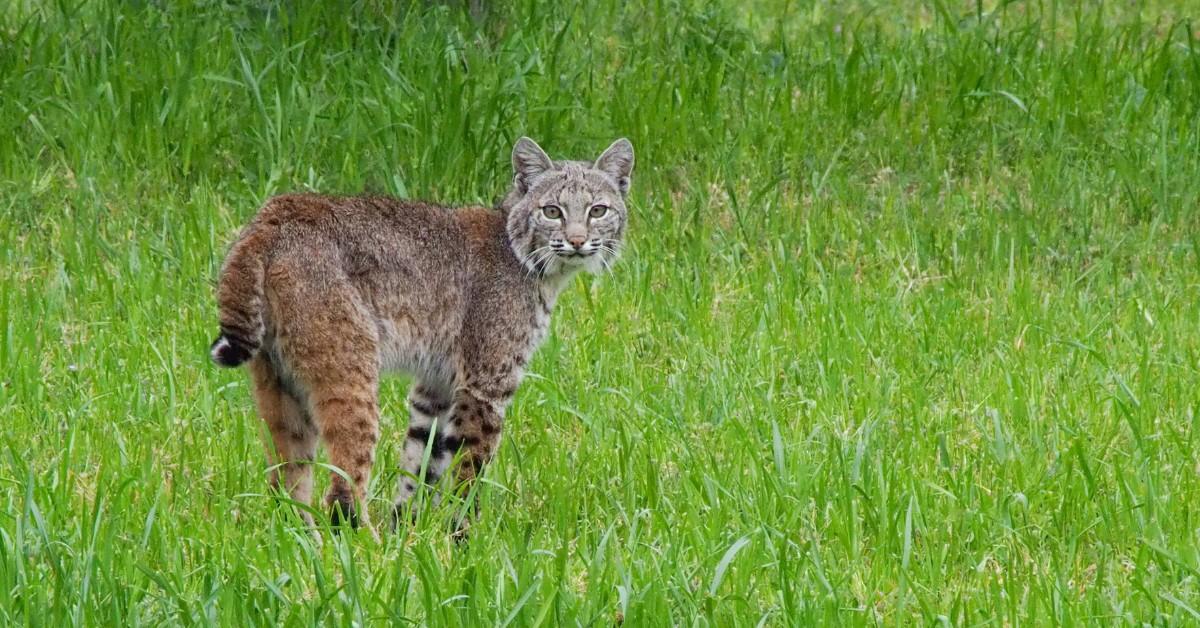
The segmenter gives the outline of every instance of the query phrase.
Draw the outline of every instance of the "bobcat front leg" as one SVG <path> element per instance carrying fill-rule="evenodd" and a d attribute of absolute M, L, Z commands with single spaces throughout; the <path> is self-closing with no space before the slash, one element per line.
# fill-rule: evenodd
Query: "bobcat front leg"
<path fill-rule="evenodd" d="M 416 516 L 415 505 L 411 503 L 422 481 L 426 484 L 435 485 L 448 468 L 453 452 L 446 449 L 444 442 L 445 420 L 453 401 L 452 385 L 419 381 L 410 388 L 408 400 L 410 415 L 401 462 L 402 472 L 398 487 L 392 523 L 397 526 L 407 509 L 413 509 L 410 514 Z"/>
<path fill-rule="evenodd" d="M 512 395 L 511 389 L 494 390 L 466 387 L 457 389 L 443 442 L 444 448 L 451 453 L 458 452 L 457 463 L 455 470 L 458 482 L 457 491 L 459 495 L 474 500 L 478 497 L 470 497 L 476 479 L 482 472 L 484 467 L 492 458 L 498 447 L 504 419 L 504 411 Z M 464 532 L 468 524 L 465 519 L 460 525 L 459 532 Z"/>
<path fill-rule="evenodd" d="M 460 482 L 470 482 L 480 473 L 484 465 L 491 460 L 498 446 L 503 422 L 503 415 L 508 399 L 483 394 L 467 389 L 460 389 L 456 395 L 456 400 L 450 419 L 446 441 L 447 449 L 460 452 L 459 464 L 456 469 L 457 476 Z"/>

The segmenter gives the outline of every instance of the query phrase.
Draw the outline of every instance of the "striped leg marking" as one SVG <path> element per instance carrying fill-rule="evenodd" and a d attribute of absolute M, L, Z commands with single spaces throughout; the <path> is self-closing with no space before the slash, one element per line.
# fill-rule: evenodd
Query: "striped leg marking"
<path fill-rule="evenodd" d="M 450 408 L 450 395 L 420 384 L 414 384 L 409 393 L 408 400 L 410 419 L 401 461 L 402 471 L 397 493 L 396 506 L 397 514 L 404 509 L 417 491 L 422 475 L 425 483 L 431 485 L 437 482 L 447 470 L 454 453 L 445 447 L 446 425 L 444 418 Z"/>

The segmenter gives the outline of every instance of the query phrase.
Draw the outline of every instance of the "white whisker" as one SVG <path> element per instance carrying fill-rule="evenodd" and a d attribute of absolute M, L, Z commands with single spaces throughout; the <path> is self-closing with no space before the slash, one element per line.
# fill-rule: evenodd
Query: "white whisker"
<path fill-rule="evenodd" d="M 532 250 L 526 254 L 522 260 L 522 264 L 526 267 L 525 277 L 529 277 L 536 272 L 540 273 L 542 269 L 540 267 L 545 260 L 547 255 L 552 255 L 553 251 L 549 245 L 545 245 Z"/>
<path fill-rule="evenodd" d="M 610 274 L 613 272 L 613 261 L 619 254 L 619 250 L 606 243 L 601 243 L 598 247 L 597 253 L 600 255 L 600 259 L 606 272 Z"/>
<path fill-rule="evenodd" d="M 551 260 L 557 253 L 552 250 L 542 250 L 532 264 L 532 271 L 537 273 L 540 275 L 545 273 L 547 269 L 547 262 Z"/>

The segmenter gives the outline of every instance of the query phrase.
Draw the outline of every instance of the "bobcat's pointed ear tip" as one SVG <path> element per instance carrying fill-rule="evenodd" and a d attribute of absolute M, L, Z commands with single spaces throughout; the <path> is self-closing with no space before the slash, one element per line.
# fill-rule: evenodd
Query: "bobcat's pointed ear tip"
<path fill-rule="evenodd" d="M 626 137 L 620 137 L 613 142 L 603 153 L 598 162 L 607 158 L 621 157 L 628 160 L 631 166 L 635 159 L 635 152 L 632 142 Z"/>
<path fill-rule="evenodd" d="M 542 147 L 534 140 L 527 136 L 521 136 L 514 144 L 512 151 L 512 156 L 515 165 L 521 162 L 531 162 L 538 163 L 544 169 L 548 169 L 551 164 L 550 158 Z"/>
<path fill-rule="evenodd" d="M 513 143 L 513 153 L 523 150 L 536 149 L 541 152 L 541 148 L 539 144 L 529 136 L 522 135 Z"/>

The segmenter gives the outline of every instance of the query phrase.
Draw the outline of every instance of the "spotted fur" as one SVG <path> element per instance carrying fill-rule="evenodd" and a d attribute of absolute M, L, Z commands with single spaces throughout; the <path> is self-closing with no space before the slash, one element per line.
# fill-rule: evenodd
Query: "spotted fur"
<path fill-rule="evenodd" d="M 555 300 L 568 279 L 578 271 L 607 269 L 620 252 L 627 222 L 626 196 L 634 161 L 632 145 L 622 138 L 593 162 L 552 162 L 534 141 L 522 137 L 513 148 L 514 185 L 497 209 L 458 208 L 381 197 L 281 196 L 269 199 L 232 247 L 222 271 L 218 291 L 220 334 L 210 349 L 213 362 L 230 368 L 249 362 L 258 409 L 272 437 L 273 482 L 298 502 L 309 503 L 312 491 L 312 465 L 318 442 L 323 440 L 333 464 L 345 473 L 334 473 L 325 500 L 337 523 L 366 524 L 365 494 L 378 437 L 378 386 L 381 373 L 404 370 L 415 378 L 408 399 L 409 420 L 396 507 L 403 510 L 420 484 L 446 476 L 457 453 L 461 462 L 452 472 L 461 485 L 471 483 L 497 450 L 507 407 L 520 383 L 532 354 L 544 337 Z"/>

